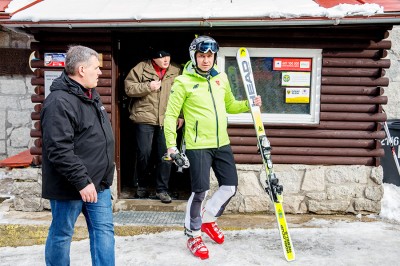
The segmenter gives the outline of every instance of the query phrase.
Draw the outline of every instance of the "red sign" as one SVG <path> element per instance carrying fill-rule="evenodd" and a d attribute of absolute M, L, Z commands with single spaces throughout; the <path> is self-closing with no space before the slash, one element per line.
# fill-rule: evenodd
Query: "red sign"
<path fill-rule="evenodd" d="M 66 54 L 64 53 L 45 53 L 44 60 L 44 66 L 53 67 L 64 67 L 65 65 L 65 60 Z"/>
<path fill-rule="evenodd" d="M 312 58 L 274 58 L 273 61 L 273 70 L 281 70 L 300 71 L 311 71 Z"/>

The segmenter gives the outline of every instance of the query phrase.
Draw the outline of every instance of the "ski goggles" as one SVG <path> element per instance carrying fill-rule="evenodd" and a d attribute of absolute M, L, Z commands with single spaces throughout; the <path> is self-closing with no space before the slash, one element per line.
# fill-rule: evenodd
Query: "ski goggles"
<path fill-rule="evenodd" d="M 202 53 L 208 53 L 206 52 L 211 51 L 213 53 L 217 53 L 219 49 L 219 47 L 217 43 L 215 42 L 209 42 L 205 41 L 207 42 L 202 42 L 197 44 L 196 47 L 196 51 L 198 51 Z"/>

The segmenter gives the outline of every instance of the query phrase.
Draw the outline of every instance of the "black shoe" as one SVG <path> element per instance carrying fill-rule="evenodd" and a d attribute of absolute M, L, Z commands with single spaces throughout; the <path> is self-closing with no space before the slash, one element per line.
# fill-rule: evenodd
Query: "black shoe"
<path fill-rule="evenodd" d="M 136 197 L 141 198 L 148 198 L 149 194 L 148 190 L 146 189 L 148 188 L 142 187 L 138 187 L 136 193 Z"/>
<path fill-rule="evenodd" d="M 156 193 L 157 198 L 161 200 L 162 203 L 170 203 L 172 202 L 171 198 L 167 192 L 159 192 L 161 193 Z"/>

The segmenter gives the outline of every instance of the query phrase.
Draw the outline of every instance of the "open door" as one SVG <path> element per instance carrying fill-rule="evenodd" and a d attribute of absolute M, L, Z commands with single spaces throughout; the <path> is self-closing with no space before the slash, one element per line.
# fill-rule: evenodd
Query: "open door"
<path fill-rule="evenodd" d="M 131 98 L 126 96 L 124 88 L 124 81 L 131 68 L 141 61 L 148 58 L 149 47 L 162 47 L 171 54 L 171 60 L 180 65 L 184 65 L 189 59 L 188 47 L 194 37 L 194 33 L 187 33 L 167 31 L 140 32 L 130 32 L 118 33 L 116 36 L 118 59 L 118 79 L 117 84 L 118 96 L 118 105 L 119 125 L 119 143 L 117 143 L 120 155 L 119 158 L 120 173 L 119 184 L 119 198 L 124 199 L 134 199 L 137 186 L 136 167 L 136 145 L 134 129 L 134 124 L 129 118 L 129 106 Z M 174 166 L 171 173 L 169 188 L 173 199 L 188 199 L 190 192 L 190 178 L 187 169 L 182 173 L 177 173 Z M 150 182 L 150 198 L 155 198 L 155 171 L 149 173 L 148 177 Z"/>

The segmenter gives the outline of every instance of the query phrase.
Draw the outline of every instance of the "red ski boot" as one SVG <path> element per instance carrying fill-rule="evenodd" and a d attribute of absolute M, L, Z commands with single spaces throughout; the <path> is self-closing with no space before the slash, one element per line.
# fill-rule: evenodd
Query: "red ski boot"
<path fill-rule="evenodd" d="M 188 239 L 187 246 L 189 249 L 194 255 L 194 256 L 198 257 L 203 260 L 209 258 L 209 252 L 203 241 L 201 236 L 197 236 L 199 237 L 190 238 Z"/>
<path fill-rule="evenodd" d="M 210 223 L 203 223 L 201 227 L 201 231 L 207 234 L 210 238 L 216 242 L 216 243 L 221 244 L 224 242 L 224 235 L 218 226 L 216 222 L 212 222 Z"/>

